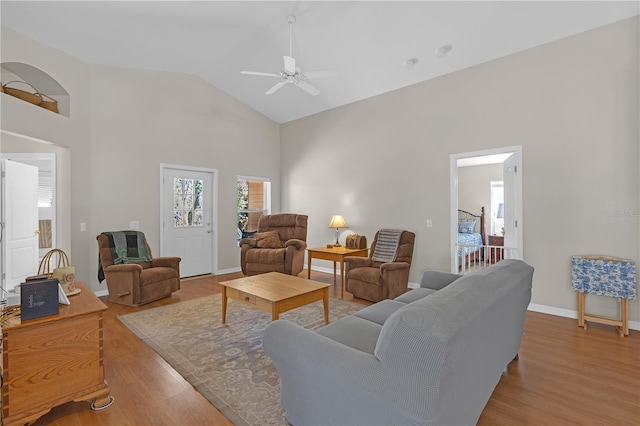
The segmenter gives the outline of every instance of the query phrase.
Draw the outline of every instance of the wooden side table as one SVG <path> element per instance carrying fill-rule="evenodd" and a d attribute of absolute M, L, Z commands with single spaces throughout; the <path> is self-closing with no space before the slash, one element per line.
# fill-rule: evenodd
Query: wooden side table
<path fill-rule="evenodd" d="M 503 257 L 503 249 L 498 247 L 504 247 L 504 236 L 492 235 L 487 236 L 490 254 L 490 263 L 493 264 L 499 262 Z"/>
<path fill-rule="evenodd" d="M 96 410 L 108 407 L 114 401 L 104 377 L 103 356 L 103 312 L 107 308 L 88 287 L 81 283 L 75 283 L 81 290 L 80 294 L 69 297 L 71 305 L 60 305 L 58 314 L 22 322 L 19 316 L 10 318 L 2 324 L 2 402 L 4 425 L 22 425 L 32 423 L 55 407 L 70 401 L 89 401 Z"/>
<path fill-rule="evenodd" d="M 349 249 L 343 246 L 337 247 L 320 247 L 307 249 L 308 261 L 308 277 L 310 280 L 311 270 L 311 263 L 313 258 L 332 261 L 334 266 L 334 286 L 336 283 L 336 262 L 340 262 L 340 274 L 341 294 L 341 298 L 344 298 L 344 258 L 348 256 L 353 256 L 368 257 L 368 248 L 360 249 Z"/>

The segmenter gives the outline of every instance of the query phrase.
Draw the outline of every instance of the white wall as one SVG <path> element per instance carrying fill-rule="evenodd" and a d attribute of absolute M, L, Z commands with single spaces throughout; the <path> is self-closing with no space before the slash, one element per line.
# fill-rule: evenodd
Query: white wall
<path fill-rule="evenodd" d="M 639 260 L 638 216 L 608 217 L 608 209 L 628 209 L 636 212 L 639 206 L 638 166 L 639 146 L 639 33 L 637 17 L 406 88 L 282 125 L 282 209 L 309 214 L 309 245 L 318 246 L 330 242 L 333 231 L 326 228 L 332 213 L 343 213 L 352 230 L 371 239 L 378 228 L 399 227 L 415 231 L 417 235 L 410 281 L 418 283 L 424 268 L 450 269 L 449 218 L 449 158 L 451 154 L 523 145 L 524 260 L 535 267 L 533 303 L 574 311 L 577 307 L 576 294 L 571 291 L 570 262 L 571 255 L 597 253 Z M 594 296 L 593 310 L 616 316 L 615 300 Z M 639 300 L 630 303 L 631 320 L 640 321 Z M 550 208 L 557 214 L 553 223 L 548 222 Z M 433 228 L 426 228 L 426 219 L 433 220 Z"/>
<path fill-rule="evenodd" d="M 159 177 L 159 164 L 164 163 L 216 169 L 219 175 L 218 190 L 218 268 L 223 269 L 239 268 L 239 249 L 237 245 L 237 175 L 253 175 L 270 177 L 275 189 L 272 193 L 273 205 L 279 206 L 280 171 L 279 166 L 279 128 L 277 124 L 197 77 L 183 74 L 92 66 L 92 97 L 91 160 L 94 173 L 90 198 L 93 219 L 90 229 L 93 236 L 107 230 L 129 229 L 129 221 L 139 221 L 141 230 L 145 232 L 154 253 L 160 253 Z"/>
<path fill-rule="evenodd" d="M 105 230 L 129 229 L 129 220 L 138 220 L 148 239 L 154 253 L 159 253 L 159 163 L 166 163 L 213 168 L 219 171 L 218 266 L 221 270 L 239 268 L 239 251 L 236 241 L 236 180 L 238 175 L 256 175 L 270 177 L 273 183 L 272 198 L 274 207 L 280 204 L 279 126 L 262 115 L 198 78 L 188 75 L 105 67 L 82 62 L 3 27 L 0 61 L 5 62 L 22 62 L 35 66 L 53 77 L 70 93 L 71 117 L 61 116 L 3 94 L 1 98 L 2 113 L 0 129 L 45 140 L 69 148 L 71 189 L 70 200 L 70 247 L 64 247 L 76 269 L 76 276 L 96 290 L 106 290 L 97 283 L 97 251 L 96 235 Z M 87 232 L 80 232 L 80 222 L 86 223 Z"/>
<path fill-rule="evenodd" d="M 1 118 L 0 125 L 1 129 L 52 143 L 69 149 L 71 165 L 69 171 L 71 194 L 59 193 L 58 196 L 68 197 L 70 208 L 62 216 L 58 216 L 59 223 L 63 223 L 67 217 L 71 228 L 64 230 L 58 229 L 59 247 L 67 253 L 76 267 L 76 275 L 85 281 L 89 279 L 89 272 L 97 263 L 97 259 L 91 258 L 87 233 L 79 233 L 79 222 L 88 220 L 90 207 L 83 199 L 83 194 L 90 193 L 91 183 L 91 168 L 88 160 L 90 148 L 90 69 L 88 65 L 61 52 L 24 37 L 2 26 L 1 31 L 0 60 L 4 62 L 22 62 L 40 69 L 48 74 L 62 85 L 72 96 L 69 117 L 54 113 L 4 94 L 0 94 Z M 23 151 L 19 141 L 10 150 Z M 2 152 L 8 152 L 9 146 L 2 143 Z M 33 142 L 24 139 L 25 148 Z M 3 139 L 8 139 L 6 135 L 0 134 Z M 44 148 L 42 152 L 51 152 Z"/>

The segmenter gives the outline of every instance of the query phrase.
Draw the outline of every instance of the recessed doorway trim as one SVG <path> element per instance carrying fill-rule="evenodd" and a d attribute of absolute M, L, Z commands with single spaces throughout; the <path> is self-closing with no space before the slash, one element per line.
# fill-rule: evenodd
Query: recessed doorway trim
<path fill-rule="evenodd" d="M 518 178 L 515 183 L 514 192 L 514 218 L 517 224 L 516 231 L 516 241 L 518 249 L 516 258 L 523 260 L 523 233 L 524 225 L 522 209 L 523 198 L 522 195 L 522 145 L 514 146 L 462 153 L 454 154 L 450 154 L 450 243 L 451 265 L 451 272 L 457 273 L 458 269 L 458 257 L 455 252 L 456 248 L 458 235 L 457 224 L 458 218 L 457 214 L 458 206 L 458 169 L 460 161 L 467 162 L 474 158 L 494 156 L 500 156 L 506 154 L 511 154 L 516 155 L 514 159 L 517 168 Z"/>

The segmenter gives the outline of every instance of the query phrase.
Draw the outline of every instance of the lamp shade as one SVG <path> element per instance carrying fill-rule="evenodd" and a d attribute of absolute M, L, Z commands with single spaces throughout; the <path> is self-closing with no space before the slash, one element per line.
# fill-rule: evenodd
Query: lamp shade
<path fill-rule="evenodd" d="M 496 218 L 504 218 L 504 203 L 500 203 L 498 207 L 498 212 L 497 210 Z"/>
<path fill-rule="evenodd" d="M 337 229 L 342 228 L 347 228 L 348 226 L 345 220 L 342 215 L 333 215 L 333 216 L 328 227 Z"/>

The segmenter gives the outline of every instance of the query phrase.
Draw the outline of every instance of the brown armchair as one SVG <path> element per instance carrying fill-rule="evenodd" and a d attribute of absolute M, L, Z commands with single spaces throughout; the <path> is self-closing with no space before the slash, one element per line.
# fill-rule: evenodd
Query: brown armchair
<path fill-rule="evenodd" d="M 409 273 L 412 259 L 415 237 L 414 232 L 406 231 L 401 232 L 394 258 L 392 262 L 379 262 L 372 259 L 379 238 L 380 230 L 375 236 L 369 252 L 369 257 L 345 257 L 345 290 L 351 293 L 354 297 L 375 302 L 385 299 L 392 299 L 404 293 L 408 290 Z"/>
<path fill-rule="evenodd" d="M 264 215 L 259 219 L 255 238 L 245 238 L 240 241 L 241 253 L 241 268 L 244 275 L 255 275 L 268 272 L 279 272 L 296 276 L 302 271 L 304 266 L 304 256 L 307 245 L 306 241 L 308 216 L 288 213 L 282 214 Z"/>
<path fill-rule="evenodd" d="M 113 242 L 106 233 L 101 233 L 97 238 L 99 249 L 99 257 L 101 269 L 99 273 L 99 281 L 102 277 L 101 272 L 106 280 L 109 294 L 108 301 L 135 307 L 170 296 L 174 292 L 180 289 L 180 273 L 179 264 L 182 258 L 176 257 L 164 257 L 152 258 L 150 247 L 145 243 L 151 262 L 114 264 L 112 247 Z"/>

